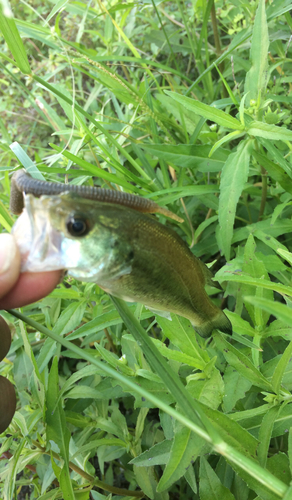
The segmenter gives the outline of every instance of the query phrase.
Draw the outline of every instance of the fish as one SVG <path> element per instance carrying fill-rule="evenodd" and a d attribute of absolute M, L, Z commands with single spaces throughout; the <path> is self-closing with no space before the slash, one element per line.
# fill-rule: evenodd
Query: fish
<path fill-rule="evenodd" d="M 67 192 L 64 184 L 64 191 L 54 195 L 47 194 L 36 197 L 32 194 L 23 193 L 24 207 L 12 230 L 21 253 L 22 263 L 21 270 L 33 272 L 66 269 L 71 276 L 82 281 L 96 282 L 105 292 L 129 302 L 139 302 L 151 309 L 177 314 L 190 320 L 196 331 L 204 338 L 209 337 L 214 329 L 218 329 L 225 333 L 232 334 L 232 326 L 225 313 L 212 302 L 205 290 L 206 285 L 214 285 L 212 274 L 205 264 L 193 254 L 181 237 L 171 228 L 161 223 L 153 216 L 126 205 L 83 198 L 79 193 Z"/>

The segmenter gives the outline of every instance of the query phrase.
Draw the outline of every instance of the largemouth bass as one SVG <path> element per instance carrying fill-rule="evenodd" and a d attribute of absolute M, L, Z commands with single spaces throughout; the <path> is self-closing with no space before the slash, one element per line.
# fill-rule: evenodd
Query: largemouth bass
<path fill-rule="evenodd" d="M 213 329 L 217 328 L 226 333 L 232 333 L 231 323 L 223 312 L 210 299 L 205 290 L 205 284 L 214 285 L 211 272 L 199 259 L 194 256 L 186 244 L 175 231 L 161 224 L 154 217 L 137 210 L 136 196 L 128 195 L 131 199 L 122 205 L 116 201 L 112 203 L 93 199 L 92 192 L 85 198 L 71 192 L 62 194 L 60 190 L 66 191 L 67 185 L 32 180 L 29 176 L 17 172 L 21 180 L 34 183 L 38 186 L 38 195 L 53 184 L 53 192 L 61 193 L 56 196 L 44 195 L 37 199 L 31 194 L 23 195 L 16 179 L 14 183 L 19 193 L 12 192 L 12 204 L 19 201 L 19 195 L 21 191 L 21 203 L 25 198 L 25 208 L 12 229 L 22 256 L 22 271 L 46 271 L 60 269 L 67 269 L 70 275 L 80 280 L 95 282 L 106 292 L 130 302 L 140 302 L 152 309 L 175 313 L 189 319 L 198 333 L 204 337 L 210 336 Z M 155 208 L 146 211 L 162 211 L 161 207 Z M 27 191 L 34 192 L 32 188 L 26 187 Z"/>

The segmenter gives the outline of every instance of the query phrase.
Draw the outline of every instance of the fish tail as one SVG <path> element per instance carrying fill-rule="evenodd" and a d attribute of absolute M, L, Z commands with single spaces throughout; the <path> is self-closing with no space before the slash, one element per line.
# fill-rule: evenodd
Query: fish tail
<path fill-rule="evenodd" d="M 232 326 L 230 321 L 227 317 L 223 311 L 219 310 L 214 317 L 209 319 L 204 322 L 202 322 L 199 326 L 195 326 L 195 330 L 204 338 L 207 338 L 211 336 L 213 329 L 217 329 L 224 333 L 232 335 Z"/>

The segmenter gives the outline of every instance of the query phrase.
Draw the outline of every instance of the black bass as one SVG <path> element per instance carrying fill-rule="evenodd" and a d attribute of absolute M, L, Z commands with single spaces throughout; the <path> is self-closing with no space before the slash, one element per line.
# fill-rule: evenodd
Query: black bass
<path fill-rule="evenodd" d="M 205 290 L 206 283 L 212 285 L 212 276 L 206 265 L 193 255 L 184 241 L 172 230 L 158 222 L 155 218 L 123 205 L 86 199 L 75 194 L 66 192 L 57 196 L 43 196 L 36 198 L 30 194 L 25 195 L 25 209 L 13 227 L 13 231 L 23 257 L 23 271 L 34 271 L 60 269 L 67 269 L 70 275 L 80 280 L 96 282 L 104 291 L 128 301 L 140 302 L 152 309 L 174 313 L 189 319 L 198 333 L 204 337 L 210 336 L 213 329 L 217 328 L 226 333 L 232 333 L 231 324 L 225 314 L 210 299 Z"/>

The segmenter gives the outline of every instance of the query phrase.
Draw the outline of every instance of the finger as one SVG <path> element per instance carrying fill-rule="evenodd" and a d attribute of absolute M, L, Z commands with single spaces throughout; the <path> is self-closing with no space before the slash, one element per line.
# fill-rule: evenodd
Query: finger
<path fill-rule="evenodd" d="M 60 281 L 61 271 L 55 271 L 36 273 L 24 273 L 20 274 L 19 280 L 6 296 L 0 299 L 0 309 L 7 309 L 25 306 L 26 305 L 37 301 L 49 294 L 57 285 Z"/>
<path fill-rule="evenodd" d="M 14 286 L 17 281 L 19 275 L 20 269 L 20 255 L 14 239 L 12 235 L 4 233 L 5 234 L 0 234 L 0 297 L 2 297 L 8 293 L 10 289 Z"/>

